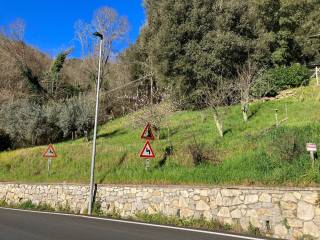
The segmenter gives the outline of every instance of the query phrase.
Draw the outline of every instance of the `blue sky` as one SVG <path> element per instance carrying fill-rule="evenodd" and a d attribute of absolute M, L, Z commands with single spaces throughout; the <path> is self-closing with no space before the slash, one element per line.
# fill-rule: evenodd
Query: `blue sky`
<path fill-rule="evenodd" d="M 92 18 L 94 11 L 103 6 L 108 6 L 116 9 L 119 14 L 123 16 L 127 16 L 130 24 L 129 40 L 124 42 L 118 47 L 122 49 L 128 46 L 130 42 L 134 42 L 138 36 L 140 28 L 145 23 L 145 16 L 142 4 L 142 0 L 0 0 L 0 25 L 6 25 L 18 18 L 24 19 L 26 26 L 26 30 L 25 39 L 27 43 L 32 45 L 52 56 L 54 56 L 60 51 L 68 47 L 72 46 L 76 47 L 73 56 L 78 57 L 80 52 L 78 44 L 74 37 L 74 23 L 80 19 L 89 22 Z"/>

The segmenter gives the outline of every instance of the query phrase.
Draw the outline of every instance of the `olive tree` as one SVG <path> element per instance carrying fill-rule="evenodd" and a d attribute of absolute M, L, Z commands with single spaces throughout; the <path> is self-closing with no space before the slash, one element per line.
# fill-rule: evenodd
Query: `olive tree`
<path fill-rule="evenodd" d="M 249 61 L 245 64 L 244 64 L 242 68 L 238 68 L 238 73 L 237 88 L 240 93 L 241 108 L 244 122 L 248 122 L 249 103 L 252 96 L 252 89 L 255 84 L 257 84 L 257 81 L 262 80 L 259 77 L 262 70 L 258 70 L 257 66 Z"/>
<path fill-rule="evenodd" d="M 8 133 L 14 144 L 12 144 L 16 147 L 41 144 L 46 142 L 48 130 L 49 126 L 50 127 L 47 123 L 42 106 L 30 101 L 26 100 L 22 100 L 6 105 L 1 111 L 1 128 L 5 130 L 6 133 Z"/>
<path fill-rule="evenodd" d="M 87 138 L 87 133 L 93 128 L 94 116 L 94 103 L 92 99 L 88 97 L 78 96 L 80 97 L 74 97 L 66 100 L 61 103 L 60 115 L 58 120 L 58 124 L 60 128 L 63 132 L 64 137 L 70 137 L 74 140 L 78 134 L 83 135 Z"/>
<path fill-rule="evenodd" d="M 238 96 L 236 92 L 235 85 L 233 81 L 219 78 L 215 87 L 216 88 L 206 88 L 203 90 L 201 92 L 203 104 L 211 109 L 214 121 L 220 137 L 224 137 L 224 121 L 228 108 L 226 107 L 238 101 Z"/>

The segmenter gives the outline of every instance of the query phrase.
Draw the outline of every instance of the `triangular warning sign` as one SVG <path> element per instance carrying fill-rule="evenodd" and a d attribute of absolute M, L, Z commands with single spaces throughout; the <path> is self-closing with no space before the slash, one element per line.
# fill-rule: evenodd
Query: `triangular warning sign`
<path fill-rule="evenodd" d="M 51 144 L 50 143 L 46 151 L 43 155 L 43 157 L 49 158 L 53 158 L 57 157 L 57 156 L 54 146 Z"/>
<path fill-rule="evenodd" d="M 141 139 L 152 140 L 154 140 L 154 136 L 152 130 L 151 124 L 149 122 L 145 127 L 141 136 Z"/>
<path fill-rule="evenodd" d="M 143 158 L 155 158 L 155 155 L 152 149 L 149 141 L 147 141 L 140 154 L 140 157 Z"/>

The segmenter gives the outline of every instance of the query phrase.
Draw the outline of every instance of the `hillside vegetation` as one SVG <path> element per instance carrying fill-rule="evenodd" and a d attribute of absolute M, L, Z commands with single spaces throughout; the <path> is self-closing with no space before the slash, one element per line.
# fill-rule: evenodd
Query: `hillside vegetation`
<path fill-rule="evenodd" d="M 243 123 L 240 105 L 228 107 L 225 119 L 225 136 L 220 138 L 216 129 L 210 109 L 198 111 L 179 111 L 171 114 L 162 125 L 169 126 L 170 137 L 168 140 L 168 131 L 165 127 L 161 129 L 160 140 L 156 140 L 151 143 L 156 155 L 155 159 L 151 161 L 151 171 L 145 171 L 145 160 L 139 158 L 139 153 L 145 143 L 139 138 L 143 128 L 132 128 L 132 115 L 109 122 L 100 128 L 97 146 L 96 177 L 96 183 L 122 183 L 133 184 L 137 183 L 154 184 L 215 184 L 298 185 L 315 185 L 320 183 L 320 173 L 318 160 L 313 170 L 308 152 L 304 149 L 307 142 L 320 143 L 320 99 L 319 88 L 315 86 L 309 86 L 292 90 L 293 96 L 286 97 L 278 100 L 262 101 L 251 103 L 248 123 Z M 88 182 L 91 157 L 91 142 L 85 142 L 82 138 L 74 141 L 63 142 L 55 145 L 59 157 L 53 160 L 51 177 L 47 175 L 47 161 L 42 156 L 46 146 L 15 150 L 0 153 L 0 181 L 57 182 Z M 275 127 L 275 109 L 278 109 L 279 121 L 283 120 L 286 116 L 285 111 L 287 105 L 288 112 L 288 120 L 281 123 L 279 127 Z M 172 145 L 173 153 L 165 160 L 163 158 L 165 149 Z"/>
<path fill-rule="evenodd" d="M 312 185 L 320 182 L 318 161 L 313 168 L 305 147 L 306 142 L 319 143 L 319 90 L 310 84 L 310 70 L 306 67 L 315 65 L 320 60 L 319 39 L 310 38 L 318 33 L 320 1 L 314 0 L 289 1 L 283 0 L 209 1 L 205 0 L 145 0 L 146 23 L 141 28 L 137 40 L 121 52 L 117 51 L 128 35 L 129 25 L 127 18 L 108 6 L 102 6 L 93 13 L 91 21 L 77 20 L 74 25 L 76 38 L 81 46 L 81 58 L 71 59 L 73 48 L 63 49 L 53 57 L 41 52 L 34 47 L 28 46 L 24 39 L 26 26 L 23 20 L 17 20 L 6 26 L 0 26 L 0 181 L 88 182 L 92 147 L 90 140 L 94 123 L 94 113 L 97 73 L 101 73 L 99 121 L 99 136 L 97 149 L 96 180 L 101 183 L 212 184 L 237 184 Z M 149 172 L 145 168 L 145 160 L 138 157 L 144 143 L 139 137 L 146 122 L 152 122 L 157 138 L 152 144 L 157 156 L 152 160 Z M 48 143 L 54 143 L 58 152 L 58 158 L 53 160 L 51 175 L 47 173 L 47 161 L 42 156 Z M 276 97 L 283 89 L 295 93 L 278 100 L 263 101 L 265 97 Z M 91 35 L 98 31 L 103 37 L 103 42 Z M 276 126 L 275 114 L 276 108 L 280 125 Z"/>

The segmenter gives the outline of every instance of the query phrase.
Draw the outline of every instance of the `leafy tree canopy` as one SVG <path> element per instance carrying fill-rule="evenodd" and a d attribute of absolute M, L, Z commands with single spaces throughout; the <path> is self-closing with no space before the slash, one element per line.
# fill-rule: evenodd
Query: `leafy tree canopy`
<path fill-rule="evenodd" d="M 127 52 L 127 58 L 131 59 L 133 77 L 137 78 L 145 73 L 142 65 L 148 62 L 156 76 L 157 86 L 170 86 L 174 93 L 173 95 L 179 98 L 188 98 L 198 90 L 204 87 L 210 87 L 215 88 L 217 81 L 221 77 L 228 81 L 236 78 L 238 67 L 243 65 L 249 60 L 258 66 L 268 68 L 278 66 L 287 66 L 297 62 L 306 63 L 319 57 L 319 41 L 309 39 L 308 36 L 316 33 L 319 20 L 320 9 L 320 2 L 316 0 L 248 0 L 244 1 L 232 0 L 227 1 L 217 0 L 145 0 L 145 6 L 148 17 L 147 22 L 141 32 L 139 39 Z"/>

